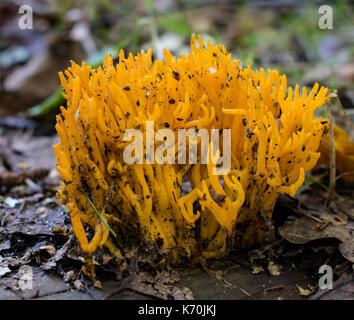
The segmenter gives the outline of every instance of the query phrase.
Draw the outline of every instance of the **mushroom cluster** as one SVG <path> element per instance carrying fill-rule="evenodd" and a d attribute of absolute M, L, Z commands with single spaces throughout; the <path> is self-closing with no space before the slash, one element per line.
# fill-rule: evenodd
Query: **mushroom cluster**
<path fill-rule="evenodd" d="M 156 248 L 170 263 L 179 263 L 184 258 L 217 258 L 227 253 L 230 248 L 251 246 L 262 241 L 268 229 L 275 203 L 280 193 L 294 194 L 304 181 L 305 172 L 314 167 L 320 155 L 317 151 L 327 122 L 324 118 L 315 118 L 314 111 L 328 100 L 327 89 L 315 84 L 312 90 L 287 87 L 287 78 L 274 70 L 253 70 L 250 65 L 243 67 L 220 45 L 204 44 L 201 37 L 192 36 L 190 53 L 177 58 L 165 49 L 164 61 L 152 60 L 152 51 L 141 51 L 135 58 L 131 52 L 127 58 L 122 50 L 115 66 L 110 55 L 106 56 L 102 68 L 92 69 L 84 61 L 81 66 L 75 63 L 60 75 L 67 105 L 57 117 L 56 127 L 60 140 L 54 148 L 58 164 L 57 168 L 63 181 L 58 197 L 69 209 L 74 231 L 86 260 L 86 272 L 93 277 L 92 253 L 104 245 L 117 257 L 124 258 L 127 248 L 144 245 Z M 123 138 L 128 129 L 141 130 L 145 142 L 147 123 L 152 123 L 155 131 L 165 128 L 171 130 L 176 138 L 180 129 L 192 129 L 197 133 L 204 128 L 209 131 L 218 129 L 222 139 L 224 129 L 231 129 L 231 168 L 223 174 L 215 175 L 212 170 L 219 166 L 217 161 L 202 162 L 200 153 L 196 152 L 197 163 L 157 163 L 146 161 L 127 164 L 124 160 L 124 150 L 131 142 Z M 154 141 L 152 147 L 155 151 L 165 142 L 161 139 Z M 210 157 L 222 158 L 223 152 L 210 153 Z M 143 145 L 143 155 L 148 155 L 147 145 Z M 87 226 L 94 233 L 89 238 Z M 197 142 L 198 149 L 202 142 L 198 137 Z"/>

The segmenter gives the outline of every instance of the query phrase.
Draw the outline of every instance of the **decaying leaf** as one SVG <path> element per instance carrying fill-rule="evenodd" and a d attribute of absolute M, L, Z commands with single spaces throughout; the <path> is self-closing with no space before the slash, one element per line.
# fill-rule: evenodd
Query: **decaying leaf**
<path fill-rule="evenodd" d="M 73 240 L 73 235 L 71 235 L 65 244 L 58 250 L 55 253 L 42 267 L 42 269 L 47 270 L 49 270 L 55 267 L 57 262 L 58 261 L 63 258 L 64 254 L 67 252 L 71 245 Z"/>
<path fill-rule="evenodd" d="M 328 213 L 324 212 L 315 212 L 319 219 L 323 220 L 323 224 L 307 217 L 296 218 L 292 216 L 279 228 L 280 235 L 288 241 L 295 244 L 303 244 L 314 240 L 328 238 L 335 238 L 340 240 L 339 249 L 342 255 L 351 262 L 354 262 L 354 221 L 350 220 L 344 225 L 341 223 L 336 224 L 332 222 L 326 223 L 327 220 L 329 222 Z"/>
<path fill-rule="evenodd" d="M 67 282 L 71 282 L 75 277 L 75 272 L 73 270 L 69 270 L 71 271 L 66 272 L 64 276 L 64 281 Z"/>
<path fill-rule="evenodd" d="M 7 274 L 8 273 L 12 272 L 11 271 L 7 266 L 3 267 L 0 266 L 0 277 L 1 277 Z"/>
<path fill-rule="evenodd" d="M 156 298 L 165 300 L 169 299 L 180 300 L 192 300 L 194 299 L 192 291 L 186 287 L 178 287 L 174 285 L 170 285 L 171 282 L 174 282 L 174 279 L 164 278 L 165 282 L 161 282 L 162 278 L 156 279 L 152 277 L 146 273 L 139 273 L 141 274 L 134 275 L 122 281 L 120 286 L 106 297 L 107 300 L 114 295 L 119 293 L 125 290 L 131 290 L 144 295 Z"/>
<path fill-rule="evenodd" d="M 77 280 L 74 281 L 74 287 L 79 291 L 84 291 L 85 289 L 83 282 L 77 279 Z"/>
<path fill-rule="evenodd" d="M 260 266 L 252 266 L 252 270 L 251 273 L 254 274 L 258 274 L 263 271 L 264 271 L 264 268 Z"/>
<path fill-rule="evenodd" d="M 273 261 L 270 261 L 268 265 L 268 269 L 269 273 L 273 276 L 279 276 L 280 274 L 280 266 L 275 264 Z"/>
<path fill-rule="evenodd" d="M 301 296 L 308 296 L 313 293 L 312 292 L 310 289 L 305 289 L 298 285 L 296 285 L 297 288 L 299 292 L 300 297 Z"/>

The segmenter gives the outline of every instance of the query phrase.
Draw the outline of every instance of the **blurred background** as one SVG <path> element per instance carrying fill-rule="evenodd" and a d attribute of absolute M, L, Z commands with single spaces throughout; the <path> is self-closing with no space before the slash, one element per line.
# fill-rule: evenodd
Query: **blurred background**
<path fill-rule="evenodd" d="M 175 55 L 188 52 L 191 33 L 197 33 L 214 43 L 221 43 L 245 66 L 249 60 L 254 68 L 276 68 L 282 73 L 287 73 L 291 85 L 297 83 L 310 86 L 315 82 L 337 89 L 341 100 L 349 115 L 354 118 L 354 5 L 352 1 L 324 1 L 270 0 L 230 1 L 224 0 L 75 0 L 0 0 L 0 126 L 21 126 L 21 122 L 14 121 L 13 117 L 41 119 L 51 124 L 58 105 L 64 102 L 61 96 L 57 72 L 68 68 L 71 59 L 79 63 L 84 59 L 95 67 L 101 62 L 106 51 L 116 56 L 120 48 L 136 53 L 141 49 L 153 48 L 154 58 L 163 59 L 162 48 L 168 48 Z M 333 29 L 320 29 L 319 24 L 319 9 L 322 4 L 330 5 L 333 11 Z M 24 15 L 18 12 L 21 5 L 29 5 L 33 11 L 33 28 L 20 30 L 19 19 Z"/>

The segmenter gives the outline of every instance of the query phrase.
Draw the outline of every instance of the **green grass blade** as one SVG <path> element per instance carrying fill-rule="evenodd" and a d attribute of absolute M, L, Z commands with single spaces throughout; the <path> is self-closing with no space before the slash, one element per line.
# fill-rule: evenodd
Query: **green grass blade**
<path fill-rule="evenodd" d="M 101 220 L 109 230 L 115 238 L 116 237 L 117 237 L 116 233 L 114 232 L 102 216 L 98 211 L 92 202 L 85 193 L 84 195 L 83 193 L 84 196 L 90 204 Z"/>

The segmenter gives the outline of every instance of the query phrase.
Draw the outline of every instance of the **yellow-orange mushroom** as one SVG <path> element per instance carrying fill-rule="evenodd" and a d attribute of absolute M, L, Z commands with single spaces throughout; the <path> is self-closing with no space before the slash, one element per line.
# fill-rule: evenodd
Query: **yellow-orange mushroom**
<path fill-rule="evenodd" d="M 99 247 L 106 246 L 118 257 L 123 257 L 127 246 L 152 244 L 168 253 L 169 260 L 176 263 L 183 257 L 194 259 L 202 256 L 207 258 L 223 256 L 231 247 L 245 247 L 263 240 L 276 201 L 280 193 L 294 194 L 303 182 L 306 172 L 314 167 L 320 155 L 318 149 L 325 125 L 323 119 L 314 117 L 314 111 L 328 100 L 327 89 L 316 84 L 308 94 L 305 87 L 288 88 L 286 76 L 275 70 L 254 71 L 249 65 L 245 68 L 229 54 L 222 45 L 204 45 L 201 37 L 192 36 L 191 53 L 177 58 L 165 49 L 164 61 L 152 60 L 152 51 L 142 51 L 135 57 L 130 53 L 127 58 L 121 50 L 118 64 L 114 65 L 111 57 L 106 55 L 102 68 L 92 69 L 83 62 L 81 66 L 75 63 L 60 76 L 68 106 L 57 117 L 56 127 L 60 140 L 54 148 L 58 164 L 57 168 L 63 180 L 58 196 L 69 208 L 74 231 L 86 258 L 88 275 L 93 275 L 92 253 Z M 123 157 L 124 148 L 130 143 L 123 140 L 124 131 L 135 128 L 142 131 L 146 141 L 146 121 L 153 121 L 155 131 L 164 128 L 170 128 L 177 137 L 179 129 L 231 129 L 231 170 L 223 175 L 212 175 L 213 163 L 202 164 L 199 153 L 197 163 L 181 165 L 177 162 L 170 164 L 143 163 L 125 164 Z M 95 233 L 90 242 L 85 231 L 85 224 Z M 181 186 L 188 181 L 192 189 L 186 195 Z M 116 238 L 109 231 L 106 224 L 116 233 Z M 159 144 L 156 140 L 152 148 L 157 149 Z"/>

